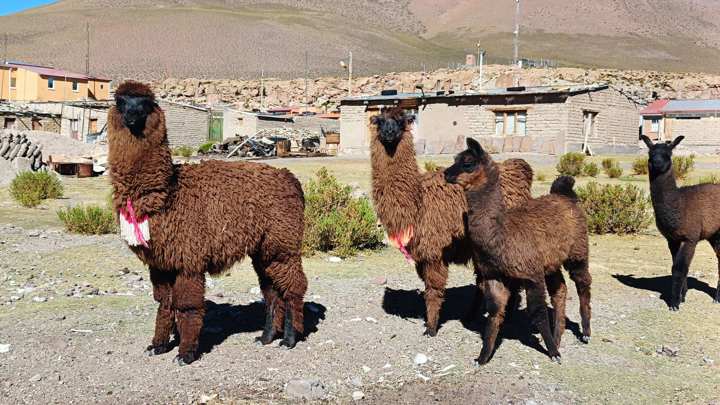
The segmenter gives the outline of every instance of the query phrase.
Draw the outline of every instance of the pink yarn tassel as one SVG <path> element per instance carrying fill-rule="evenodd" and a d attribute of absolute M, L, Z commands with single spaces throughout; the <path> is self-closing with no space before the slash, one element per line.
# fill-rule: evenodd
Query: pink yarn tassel
<path fill-rule="evenodd" d="M 130 199 L 128 197 L 126 204 L 126 212 L 125 216 L 126 220 L 132 224 L 133 226 L 136 239 L 140 242 L 142 246 L 148 248 L 149 246 L 143 236 L 138 223 L 135 212 Z M 139 222 L 144 222 L 148 219 L 145 217 Z"/>

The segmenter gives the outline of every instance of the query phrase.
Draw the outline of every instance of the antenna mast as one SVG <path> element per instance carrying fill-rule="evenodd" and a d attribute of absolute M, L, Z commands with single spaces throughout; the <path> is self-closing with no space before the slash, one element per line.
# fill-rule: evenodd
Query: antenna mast
<path fill-rule="evenodd" d="M 90 26 L 89 22 L 86 22 L 86 32 L 87 36 L 86 41 L 86 48 L 85 73 L 88 77 L 90 74 Z"/>

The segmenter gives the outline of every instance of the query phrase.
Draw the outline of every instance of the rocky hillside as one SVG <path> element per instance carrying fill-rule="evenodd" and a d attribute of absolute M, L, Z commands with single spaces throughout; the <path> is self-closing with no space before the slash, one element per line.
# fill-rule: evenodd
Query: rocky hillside
<path fill-rule="evenodd" d="M 689 73 L 673 73 L 650 71 L 590 70 L 575 68 L 560 68 L 556 69 L 526 69 L 521 72 L 521 84 L 527 86 L 569 83 L 592 83 L 605 82 L 619 89 L 640 104 L 646 103 L 658 97 L 681 98 L 720 98 L 720 75 Z M 171 78 L 163 81 L 156 81 L 153 85 L 157 94 L 162 98 L 189 103 L 206 104 L 208 100 L 234 104 L 243 109 L 260 108 L 260 92 L 261 84 L 259 80 L 229 80 L 179 79 Z M 417 72 L 391 73 L 358 78 L 354 81 L 353 94 L 375 95 L 384 89 L 412 92 L 417 84 L 422 84 L 425 91 L 444 90 L 480 90 L 480 80 L 477 72 L 472 70 L 447 70 L 443 69 L 428 73 Z M 347 80 L 330 77 L 308 80 L 308 104 L 321 109 L 333 110 L 338 104 L 340 99 L 347 96 Z M 301 79 L 290 80 L 268 79 L 265 83 L 265 106 L 300 106 L 304 104 L 305 90 L 305 81 Z M 507 66 L 495 65 L 486 67 L 484 84 L 486 88 L 508 86 L 512 84 L 512 72 Z"/>
<path fill-rule="evenodd" d="M 353 51 L 356 72 L 367 75 L 381 72 L 407 70 L 434 70 L 463 62 L 465 53 L 475 53 L 478 41 L 491 62 L 508 63 L 512 54 L 514 2 L 489 0 L 67 0 L 61 0 L 51 5 L 0 18 L 0 25 L 9 35 L 9 58 L 59 66 L 84 72 L 86 43 L 85 22 L 91 25 L 91 69 L 94 74 L 155 80 L 171 77 L 225 78 L 258 78 L 262 70 L 275 77 L 300 77 L 307 68 L 313 76 L 344 74 L 338 63 Z M 522 3 L 520 56 L 532 59 L 550 59 L 562 66 L 594 67 L 672 71 L 700 71 L 720 73 L 720 21 L 720 3 L 716 0 L 666 0 L 662 2 L 606 0 L 547 0 Z"/>

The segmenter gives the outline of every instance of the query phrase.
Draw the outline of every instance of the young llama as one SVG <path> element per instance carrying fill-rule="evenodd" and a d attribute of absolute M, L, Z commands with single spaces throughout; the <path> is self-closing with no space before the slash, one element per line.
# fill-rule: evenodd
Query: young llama
<path fill-rule="evenodd" d="M 586 219 L 573 190 L 574 180 L 570 177 L 560 177 L 553 183 L 550 195 L 531 199 L 513 208 L 507 208 L 501 195 L 499 167 L 474 139 L 467 138 L 468 149 L 457 156 L 454 165 L 445 170 L 445 178 L 450 183 L 459 184 L 464 189 L 468 204 L 468 231 L 472 240 L 475 259 L 485 263 L 482 276 L 486 280 L 496 280 L 507 286 L 520 286 L 526 289 L 528 311 L 540 331 L 551 359 L 560 363 L 559 345 L 565 326 L 566 285 L 560 267 L 564 266 L 575 283 L 580 300 L 583 342 L 590 342 L 590 296 L 591 276 L 588 270 L 588 240 Z M 508 293 L 486 296 L 489 317 L 483 339 L 483 347 L 477 362 L 482 365 L 488 362 L 495 348 L 495 341 L 507 307 Z M 546 290 L 550 293 L 554 310 L 555 328 L 552 334 L 546 307 Z"/>

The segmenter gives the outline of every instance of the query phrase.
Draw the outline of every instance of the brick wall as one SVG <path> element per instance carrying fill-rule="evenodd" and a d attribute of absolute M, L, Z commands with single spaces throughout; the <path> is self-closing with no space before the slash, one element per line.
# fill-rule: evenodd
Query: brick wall
<path fill-rule="evenodd" d="M 209 112 L 205 110 L 181 104 L 160 100 L 159 104 L 165 113 L 168 139 L 171 148 L 179 146 L 189 146 L 195 148 L 207 142 L 209 134 Z"/>
<path fill-rule="evenodd" d="M 341 105 L 340 139 L 339 154 L 344 155 L 360 155 L 369 156 L 369 145 L 368 114 L 364 105 L 359 106 Z"/>
<path fill-rule="evenodd" d="M 672 135 L 672 140 L 680 135 L 685 137 L 678 149 L 702 153 L 717 153 L 720 149 L 720 117 L 704 117 L 699 119 L 688 119 L 666 118 L 666 124 Z"/>

